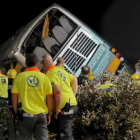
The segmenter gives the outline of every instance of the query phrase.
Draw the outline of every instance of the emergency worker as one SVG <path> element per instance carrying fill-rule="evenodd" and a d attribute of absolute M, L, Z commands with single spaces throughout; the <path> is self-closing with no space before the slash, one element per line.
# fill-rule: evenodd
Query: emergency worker
<path fill-rule="evenodd" d="M 11 100 L 11 91 L 13 83 L 13 81 L 17 74 L 17 71 L 13 68 L 13 64 L 11 64 L 11 68 L 9 69 L 7 73 L 8 81 L 8 93 L 9 105 L 11 106 L 12 105 Z"/>
<path fill-rule="evenodd" d="M 50 81 L 48 77 L 44 74 L 39 71 L 38 66 L 39 62 L 37 58 L 34 54 L 29 54 L 27 55 L 26 56 L 26 65 L 27 67 L 23 73 L 18 74 L 14 80 L 14 82 L 12 88 L 12 105 L 15 112 L 18 116 L 17 132 L 16 131 L 17 136 L 17 140 L 28 140 L 33 132 L 36 138 L 36 140 L 48 140 L 47 133 L 47 126 L 50 122 L 51 115 L 52 111 L 53 98 L 52 97 L 52 89 Z M 22 110 L 18 110 L 17 103 L 18 105 L 18 99 L 19 97 L 22 107 L 21 105 Z"/>
<path fill-rule="evenodd" d="M 51 56 L 49 55 L 45 55 L 42 61 L 44 69 L 46 74 L 50 79 L 53 89 L 55 101 L 55 119 L 57 119 L 58 123 L 58 135 L 57 139 L 60 140 L 73 140 L 72 128 L 71 127 L 73 120 L 75 113 L 76 115 L 77 109 L 77 103 L 75 95 L 77 91 L 78 86 L 77 85 L 77 80 L 75 76 L 71 74 L 70 74 L 63 69 L 58 68 L 55 66 Z"/>
<path fill-rule="evenodd" d="M 8 102 L 8 77 L 2 73 L 3 69 L 2 65 L 1 67 L 0 65 L 0 104 L 3 103 L 1 104 L 5 103 L 3 104 L 7 106 L 8 104 L 7 100 Z"/>
<path fill-rule="evenodd" d="M 138 63 L 135 64 L 135 70 L 136 70 L 134 74 L 131 75 L 131 79 L 133 79 L 140 80 L 140 61 L 139 59 Z"/>
<path fill-rule="evenodd" d="M 110 74 L 106 72 L 105 72 L 101 75 L 100 80 L 100 86 L 98 88 L 102 90 L 104 91 L 102 92 L 106 95 L 104 96 L 112 97 L 112 95 L 111 91 L 113 86 L 115 86 L 115 85 L 111 83 L 111 81 Z"/>
<path fill-rule="evenodd" d="M 13 79 L 16 77 L 17 73 L 17 71 L 13 68 L 13 64 L 11 64 L 11 68 L 9 69 L 7 73 L 7 77 Z"/>

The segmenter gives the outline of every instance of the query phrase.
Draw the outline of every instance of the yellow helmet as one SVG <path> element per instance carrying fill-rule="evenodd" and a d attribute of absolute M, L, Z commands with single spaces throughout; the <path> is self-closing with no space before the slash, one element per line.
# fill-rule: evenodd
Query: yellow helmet
<path fill-rule="evenodd" d="M 7 77 L 10 78 L 14 79 L 16 77 L 17 71 L 16 70 L 11 68 L 12 69 L 9 69 L 7 73 Z"/>

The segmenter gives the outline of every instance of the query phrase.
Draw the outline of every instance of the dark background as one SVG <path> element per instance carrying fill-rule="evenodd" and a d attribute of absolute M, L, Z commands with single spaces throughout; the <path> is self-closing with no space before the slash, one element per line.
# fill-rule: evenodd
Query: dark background
<path fill-rule="evenodd" d="M 60 5 L 72 13 L 93 29 L 95 31 L 103 38 L 118 50 L 133 66 L 140 58 L 140 0 L 84 0 L 79 1 L 75 0 L 67 0 L 63 1 L 57 0 L 49 0 L 51 1 L 43 0 L 36 1 L 20 1 L 14 2 L 16 1 L 3 1 L 0 6 L 0 45 L 5 41 L 23 26 L 25 26 L 28 22 L 41 13 L 41 12 L 54 3 L 56 3 Z"/>

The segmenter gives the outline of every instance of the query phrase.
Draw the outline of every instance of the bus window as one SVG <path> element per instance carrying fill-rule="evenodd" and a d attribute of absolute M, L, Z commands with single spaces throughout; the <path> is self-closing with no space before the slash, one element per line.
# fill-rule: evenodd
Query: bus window
<path fill-rule="evenodd" d="M 23 44 L 24 44 L 25 48 L 25 54 L 33 52 L 34 53 L 38 56 L 39 59 L 41 59 L 41 56 L 45 54 L 44 53 L 49 54 L 53 57 L 57 54 L 63 45 L 70 37 L 77 27 L 77 25 L 73 22 L 65 15 L 57 9 L 56 8 L 52 8 L 49 12 L 44 15 L 42 19 L 38 22 L 32 30 Z M 40 53 L 37 53 L 38 52 Z"/>

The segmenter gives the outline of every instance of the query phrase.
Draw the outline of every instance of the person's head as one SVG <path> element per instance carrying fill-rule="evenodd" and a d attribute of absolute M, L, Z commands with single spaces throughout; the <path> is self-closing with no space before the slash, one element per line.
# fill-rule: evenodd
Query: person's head
<path fill-rule="evenodd" d="M 51 55 L 47 54 L 46 56 L 45 54 L 42 58 L 42 61 L 41 62 L 43 66 L 43 67 L 45 70 L 49 67 L 53 65 L 54 65 L 53 59 L 52 59 Z"/>
<path fill-rule="evenodd" d="M 59 57 L 58 56 L 56 65 L 59 66 L 65 67 L 64 66 L 65 62 L 63 57 Z"/>
<path fill-rule="evenodd" d="M 83 76 L 87 76 L 88 77 L 90 73 L 90 68 L 87 66 L 83 66 L 81 69 L 81 73 Z"/>
<path fill-rule="evenodd" d="M 135 70 L 138 72 L 140 72 L 140 61 L 139 59 L 138 63 L 135 64 Z"/>
<path fill-rule="evenodd" d="M 29 54 L 26 54 L 26 66 L 29 67 L 38 67 L 39 63 L 39 61 L 35 54 L 31 54 L 33 53 Z"/>

